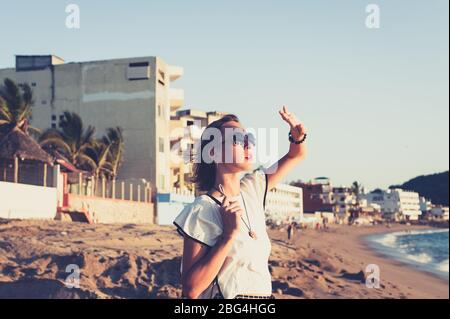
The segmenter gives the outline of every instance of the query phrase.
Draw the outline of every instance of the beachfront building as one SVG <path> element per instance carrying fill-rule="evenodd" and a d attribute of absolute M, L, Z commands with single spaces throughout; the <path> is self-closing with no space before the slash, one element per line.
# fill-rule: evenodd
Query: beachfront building
<path fill-rule="evenodd" d="M 433 207 L 430 212 L 431 216 L 435 219 L 444 220 L 448 221 L 449 219 L 449 207 L 437 206 L 435 207 Z"/>
<path fill-rule="evenodd" d="M 182 68 L 170 65 L 160 58 L 153 56 L 96 61 L 67 63 L 61 58 L 51 55 L 31 55 L 29 56 L 16 56 L 15 68 L 0 69 L 0 81 L 9 78 L 18 83 L 28 83 L 32 88 L 35 101 L 31 125 L 40 129 L 58 128 L 64 111 L 75 112 L 80 115 L 86 125 L 94 126 L 97 132 L 104 132 L 107 128 L 119 126 L 123 129 L 125 151 L 123 164 L 120 169 L 118 179 L 123 180 L 138 179 L 150 182 L 153 190 L 170 191 L 170 116 L 184 104 L 184 90 L 172 88 L 172 83 L 184 73 Z"/>
<path fill-rule="evenodd" d="M 280 183 L 268 192 L 266 198 L 266 219 L 270 222 L 278 224 L 293 222 L 301 222 L 303 219 L 303 195 L 302 188 Z"/>
<path fill-rule="evenodd" d="M 327 212 L 334 212 L 334 203 L 333 188 L 329 179 L 325 177 L 319 177 L 309 182 L 296 182 L 291 185 L 302 188 L 303 194 L 303 208 L 305 213 L 315 213 L 316 211 Z"/>
<path fill-rule="evenodd" d="M 418 220 L 422 213 L 420 203 L 419 194 L 415 192 L 402 190 L 397 188 L 396 189 L 382 190 L 378 189 L 370 193 L 364 195 L 368 202 L 380 205 L 384 220 L 385 219 L 399 221 L 414 221 Z"/>
<path fill-rule="evenodd" d="M 333 213 L 335 217 L 336 222 L 341 223 L 346 223 L 359 212 L 359 203 L 358 198 L 353 189 L 354 188 L 342 186 L 333 187 L 329 178 L 325 177 L 318 177 L 306 183 L 300 182 L 293 183 L 293 185 L 303 188 L 304 207 L 304 211 L 309 214 L 324 213 Z"/>
<path fill-rule="evenodd" d="M 420 211 L 421 209 L 422 214 L 426 214 L 426 213 L 430 212 L 433 206 L 431 201 L 427 200 L 425 197 L 421 196 L 419 198 Z"/>
<path fill-rule="evenodd" d="M 356 216 L 357 210 L 357 203 L 358 205 L 357 196 L 350 187 L 339 186 L 341 187 L 333 187 L 333 197 L 334 211 L 336 214 L 337 219 L 343 223 L 347 222 L 348 218 L 354 219 L 358 217 Z"/>
<path fill-rule="evenodd" d="M 170 184 L 175 193 L 180 192 L 195 192 L 195 186 L 191 181 L 195 151 L 204 130 L 208 125 L 224 116 L 225 113 L 216 111 L 212 112 L 207 112 L 194 109 L 188 109 L 184 110 L 179 110 L 171 114 L 170 127 L 170 144 L 171 150 L 170 173 Z"/>

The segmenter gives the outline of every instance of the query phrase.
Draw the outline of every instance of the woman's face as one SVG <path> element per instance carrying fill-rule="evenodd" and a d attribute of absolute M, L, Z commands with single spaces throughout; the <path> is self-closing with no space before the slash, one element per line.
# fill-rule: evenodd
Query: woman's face
<path fill-rule="evenodd" d="M 231 121 L 223 124 L 220 130 L 222 133 L 222 158 L 221 163 L 219 163 L 226 172 L 238 172 L 251 170 L 253 165 L 253 158 L 254 140 L 248 139 L 247 134 L 244 127 L 238 122 Z"/>

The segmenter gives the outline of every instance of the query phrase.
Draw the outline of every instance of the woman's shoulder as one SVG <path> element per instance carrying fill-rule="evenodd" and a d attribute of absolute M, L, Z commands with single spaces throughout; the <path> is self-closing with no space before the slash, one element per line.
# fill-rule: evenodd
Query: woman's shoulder
<path fill-rule="evenodd" d="M 184 236 L 187 236 L 196 240 L 208 246 L 212 246 L 222 231 L 221 221 L 211 201 L 203 195 L 196 197 L 192 203 L 186 205 L 180 213 L 174 220 L 174 224 L 177 228 L 178 232 Z"/>
<path fill-rule="evenodd" d="M 202 195 L 195 197 L 194 201 L 184 206 L 184 208 L 180 214 L 180 215 L 193 214 L 210 215 L 214 211 L 214 207 L 213 203 L 210 198 L 206 195 Z"/>

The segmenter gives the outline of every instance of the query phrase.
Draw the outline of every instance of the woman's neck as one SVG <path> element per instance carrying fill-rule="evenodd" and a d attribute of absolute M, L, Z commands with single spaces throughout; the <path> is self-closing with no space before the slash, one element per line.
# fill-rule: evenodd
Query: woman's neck
<path fill-rule="evenodd" d="M 226 195 L 232 197 L 238 196 L 240 193 L 240 174 L 238 173 L 221 173 L 217 172 L 216 178 L 214 186 L 214 190 L 218 191 L 220 183 L 223 186 L 223 190 Z"/>

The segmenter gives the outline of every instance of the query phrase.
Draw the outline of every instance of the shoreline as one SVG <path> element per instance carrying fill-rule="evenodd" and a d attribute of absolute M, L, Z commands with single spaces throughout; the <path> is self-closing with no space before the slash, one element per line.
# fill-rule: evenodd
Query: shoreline
<path fill-rule="evenodd" d="M 299 273 L 304 277 L 297 277 L 289 284 L 293 287 L 300 287 L 304 292 L 299 296 L 291 296 L 282 291 L 275 296 L 279 298 L 290 298 L 294 297 L 309 298 L 405 298 L 449 298 L 449 282 L 438 275 L 425 271 L 382 254 L 368 244 L 366 237 L 373 235 L 382 235 L 407 230 L 438 230 L 438 228 L 427 226 L 411 226 L 394 224 L 390 229 L 383 225 L 357 227 L 344 225 L 334 226 L 326 231 L 306 230 L 296 234 L 294 242 L 290 245 L 292 259 L 296 258 L 307 263 L 308 271 Z M 375 264 L 380 267 L 381 289 L 369 289 L 365 287 L 365 267 L 370 264 Z M 288 283 L 289 275 L 277 269 L 274 280 Z M 285 241 L 284 231 L 272 230 L 273 237 L 277 240 Z M 279 251 L 277 247 L 273 252 L 273 256 L 276 261 L 281 254 L 287 254 L 286 249 Z M 314 263 L 319 266 L 314 269 Z"/>
<path fill-rule="evenodd" d="M 436 278 L 443 281 L 448 284 L 449 282 L 448 272 L 446 277 L 444 274 L 439 274 L 430 270 L 423 268 L 417 263 L 405 261 L 403 257 L 397 257 L 392 254 L 391 256 L 388 250 L 396 250 L 393 248 L 387 247 L 374 241 L 369 237 L 380 236 L 384 236 L 392 234 L 402 233 L 406 230 L 420 230 L 427 230 L 439 232 L 440 231 L 449 231 L 443 228 L 439 228 L 428 226 L 426 228 L 412 229 L 409 228 L 399 231 L 400 230 L 376 233 L 368 235 L 361 235 L 360 240 L 370 249 L 376 254 L 383 258 L 390 259 L 403 264 L 406 267 L 408 267 L 418 271 L 423 272 Z"/>

